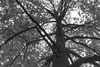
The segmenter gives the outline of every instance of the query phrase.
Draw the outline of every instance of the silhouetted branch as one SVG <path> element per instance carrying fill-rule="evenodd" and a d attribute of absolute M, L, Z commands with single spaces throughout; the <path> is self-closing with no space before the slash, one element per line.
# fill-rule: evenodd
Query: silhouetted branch
<path fill-rule="evenodd" d="M 82 57 L 78 54 L 71 50 L 67 49 L 65 50 L 71 53 L 69 54 L 71 54 L 79 58 L 80 59 L 84 57 Z M 99 65 L 100 67 L 100 65 L 96 63 L 93 61 L 91 62 L 89 63 L 91 63 L 98 67 Z M 74 63 L 74 62 L 73 61 L 73 63 Z"/>
<path fill-rule="evenodd" d="M 73 63 L 70 67 L 79 67 L 84 63 L 89 63 L 97 61 L 100 61 L 100 56 L 95 56 L 97 55 L 91 57 L 87 57 L 79 59 Z M 99 66 L 100 66 L 100 65 L 99 64 Z"/>
<path fill-rule="evenodd" d="M 64 27 L 71 28 L 68 30 L 64 32 L 67 32 L 80 27 L 84 27 L 88 26 L 88 28 L 93 27 L 92 25 L 94 24 L 90 25 L 89 24 L 96 21 L 100 19 L 100 17 L 98 18 L 97 18 L 85 23 L 85 24 L 80 25 L 76 24 L 67 24 L 62 26 Z M 95 27 L 93 28 L 97 30 L 100 31 L 100 30 L 99 30 L 96 28 Z M 64 22 L 68 23 L 65 21 L 64 21 Z"/>
<path fill-rule="evenodd" d="M 83 58 L 82 57 L 73 51 L 68 49 L 65 50 L 67 51 L 73 55 L 79 58 Z"/>
<path fill-rule="evenodd" d="M 100 38 L 96 37 L 92 37 L 84 36 L 86 37 L 82 36 L 74 36 L 69 38 L 74 39 L 91 39 L 100 40 Z"/>
<path fill-rule="evenodd" d="M 74 37 L 71 38 L 65 35 L 67 38 L 66 40 L 70 39 L 72 41 L 77 44 L 79 44 L 87 48 L 88 48 L 99 55 L 100 55 L 97 51 L 93 49 L 86 44 L 78 42 L 74 40 Z M 94 38 L 94 37 L 89 37 L 91 38 L 95 39 Z M 85 38 L 86 38 L 86 37 L 82 37 Z M 76 36 L 75 38 L 77 38 Z M 97 37 L 97 39 L 98 39 L 98 38 Z M 88 38 L 88 37 L 87 37 L 87 38 Z"/>
<path fill-rule="evenodd" d="M 26 42 L 26 46 L 24 54 L 24 59 L 25 57 L 25 55 L 27 52 L 28 47 L 32 44 L 31 43 L 42 40 L 44 39 L 36 39 L 34 40 L 27 43 Z M 34 46 L 33 43 L 32 46 Z"/>
<path fill-rule="evenodd" d="M 43 35 L 39 29 L 38 27 L 37 30 L 45 41 L 46 41 L 49 46 L 56 55 L 57 55 L 57 53 L 54 48 L 55 47 L 52 47 L 50 43 L 48 41 Z"/>
<path fill-rule="evenodd" d="M 73 39 L 71 39 L 74 43 L 79 44 L 83 46 L 88 48 L 99 55 L 100 55 L 98 52 L 87 45 L 83 43 L 77 42 Z M 80 58 L 84 58 L 82 57 L 76 53 L 72 51 L 67 49 L 67 51 L 68 51 L 75 56 Z M 89 62 L 97 66 L 100 66 L 100 65 L 96 63 L 93 61 Z M 67 36 L 66 36 L 67 38 L 69 37 Z M 73 66 L 74 66 L 74 65 L 73 64 Z M 76 67 L 77 67 L 77 66 L 76 65 Z"/>
<path fill-rule="evenodd" d="M 72 39 L 73 42 L 77 44 L 79 44 L 83 46 L 88 48 L 99 55 L 100 55 L 97 51 L 93 49 L 86 44 L 78 42 L 76 42 L 76 41 Z"/>
<path fill-rule="evenodd" d="M 15 1 L 21 6 L 24 11 L 28 16 L 36 25 L 36 26 L 42 30 L 48 38 L 54 45 L 55 43 L 56 48 L 58 49 L 57 45 L 56 44 L 50 37 L 47 33 L 37 22 L 38 21 L 35 21 L 32 17 L 27 11 L 21 3 L 17 0 Z"/>
<path fill-rule="evenodd" d="M 70 4 L 71 0 L 68 5 L 65 0 L 65 3 L 63 7 L 60 8 L 64 8 L 63 12 L 62 10 L 59 17 L 60 21 L 62 21 L 64 17 L 66 14 L 66 13 L 70 7 L 71 7 L 73 3 Z M 62 0 L 62 1 L 63 1 L 64 0 Z"/>
<path fill-rule="evenodd" d="M 18 54 L 13 58 L 15 59 L 10 59 L 12 60 L 8 62 L 10 62 L 9 67 L 12 67 L 13 64 L 20 55 L 21 53 L 25 48 L 25 46 L 24 46 L 19 53 L 20 54 Z M 5 63 L 5 65 L 6 65 L 6 64 Z M 8 65 L 7 64 L 7 66 L 8 66 Z"/>
<path fill-rule="evenodd" d="M 96 37 L 92 37 L 84 36 L 75 36 L 71 37 L 67 37 L 66 40 L 77 39 L 91 39 L 100 40 L 100 38 Z"/>
<path fill-rule="evenodd" d="M 35 41 L 31 41 L 27 43 L 26 44 L 21 50 L 19 53 L 20 54 L 17 54 L 13 60 L 12 59 L 11 63 L 9 67 L 11 67 L 16 60 L 25 49 L 26 48 L 30 45 L 31 45 L 32 42 L 35 42 L 39 40 L 33 40 Z M 24 54 L 25 54 L 25 53 L 24 52 Z"/>
<path fill-rule="evenodd" d="M 29 28 L 28 28 L 22 31 L 15 34 L 6 40 L 3 44 L 5 44 L 12 39 L 20 34 L 29 30 L 32 29 L 36 28 L 36 26 L 33 27 Z"/>
<path fill-rule="evenodd" d="M 58 16 L 54 13 L 53 13 L 49 10 L 45 8 L 47 12 L 51 14 L 51 17 L 52 15 L 54 19 L 55 17 L 55 20 Z"/>
<path fill-rule="evenodd" d="M 28 29 L 26 29 L 20 32 L 16 33 L 11 30 L 5 27 L 5 29 L 7 29 L 9 31 L 13 33 L 13 36 L 12 36 L 9 38 L 2 45 L 0 45 L 0 50 L 7 42 L 14 38 L 14 37 L 18 36 L 19 37 L 23 38 L 26 41 L 28 42 L 28 40 L 18 34 L 20 34 L 32 28 L 28 28 Z M 10 51 L 13 49 L 10 49 Z M 33 27 L 32 27 L 33 28 Z M 13 47 L 13 46 L 12 47 Z"/>
<path fill-rule="evenodd" d="M 89 24 L 95 21 L 100 20 L 100 16 L 99 18 L 94 19 L 85 23 L 85 24 L 80 25 L 76 24 L 68 24 L 63 27 L 70 27 L 68 28 L 73 27 L 77 28 L 80 27 L 85 27 L 86 25 L 89 26 Z"/>

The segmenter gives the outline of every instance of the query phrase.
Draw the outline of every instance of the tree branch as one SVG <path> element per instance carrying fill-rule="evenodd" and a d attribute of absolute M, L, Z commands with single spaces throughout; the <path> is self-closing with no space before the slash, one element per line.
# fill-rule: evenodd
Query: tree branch
<path fill-rule="evenodd" d="M 93 55 L 95 56 L 89 57 L 82 58 L 74 62 L 70 67 L 79 67 L 84 63 L 89 63 L 97 61 L 100 61 L 100 56 L 99 56 Z"/>
<path fill-rule="evenodd" d="M 22 8 L 31 20 L 35 23 L 37 27 L 41 29 L 45 34 L 52 43 L 55 44 L 56 48 L 58 49 L 57 45 L 56 44 L 50 37 L 47 33 L 37 22 L 37 21 L 32 18 L 32 17 L 27 11 L 21 3 L 17 0 L 16 1 Z"/>
<path fill-rule="evenodd" d="M 32 29 L 36 28 L 36 26 L 32 26 L 34 27 L 28 28 L 22 31 L 15 34 L 6 40 L 3 44 L 5 44 L 12 39 L 20 34 L 29 30 Z"/>
<path fill-rule="evenodd" d="M 100 55 L 98 52 L 87 45 L 86 44 L 75 41 L 74 39 L 69 37 L 65 35 L 67 38 L 66 40 L 69 39 L 73 41 L 74 43 L 79 44 L 87 48 L 88 48 L 99 55 Z"/>
<path fill-rule="evenodd" d="M 100 40 L 100 38 L 96 37 L 92 37 L 84 36 L 86 37 L 82 36 L 75 36 L 71 37 L 67 37 L 66 40 L 77 39 L 91 39 Z"/>
<path fill-rule="evenodd" d="M 56 50 L 55 52 L 55 50 L 48 41 L 43 35 L 37 26 L 37 30 L 45 41 L 46 41 L 49 46 L 56 55 L 58 55 L 57 52 Z"/>
<path fill-rule="evenodd" d="M 84 58 L 82 57 L 78 54 L 71 50 L 67 49 L 65 50 L 68 51 L 73 55 L 79 58 L 79 59 Z M 100 66 L 100 65 L 96 63 L 93 61 L 94 62 L 89 62 L 91 63 L 98 67 Z"/>

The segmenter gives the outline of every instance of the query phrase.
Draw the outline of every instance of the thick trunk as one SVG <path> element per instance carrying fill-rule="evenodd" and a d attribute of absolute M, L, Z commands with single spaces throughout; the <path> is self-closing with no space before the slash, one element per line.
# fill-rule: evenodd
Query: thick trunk
<path fill-rule="evenodd" d="M 68 67 L 69 65 L 67 53 L 65 51 L 65 40 L 63 31 L 61 26 L 61 22 L 58 21 L 56 25 L 57 26 L 56 35 L 56 43 L 59 49 L 57 52 L 57 55 L 54 54 L 53 57 L 53 67 Z"/>
<path fill-rule="evenodd" d="M 54 55 L 53 56 L 53 66 L 51 67 L 68 67 L 69 66 L 68 57 L 64 52 L 63 50 L 61 53 L 60 52 L 58 56 Z"/>

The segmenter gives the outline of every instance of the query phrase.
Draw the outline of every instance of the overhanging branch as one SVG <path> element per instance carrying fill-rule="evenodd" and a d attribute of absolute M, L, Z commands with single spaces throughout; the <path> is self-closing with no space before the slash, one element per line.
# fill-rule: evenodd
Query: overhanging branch
<path fill-rule="evenodd" d="M 78 42 L 73 39 L 73 37 L 71 38 L 65 35 L 67 37 L 66 40 L 70 39 L 72 41 L 77 44 L 79 44 L 87 48 L 88 48 L 99 55 L 100 55 L 98 52 L 87 45 L 83 43 Z"/>
<path fill-rule="evenodd" d="M 46 41 L 49 46 L 56 55 L 58 55 L 56 51 L 55 50 L 48 41 L 43 35 L 37 26 L 37 30 L 45 41 Z"/>
<path fill-rule="evenodd" d="M 74 62 L 70 67 L 79 67 L 84 63 L 89 63 L 97 61 L 100 61 L 100 56 L 95 56 L 97 55 L 90 57 L 82 58 Z"/>
<path fill-rule="evenodd" d="M 24 11 L 28 16 L 36 25 L 36 26 L 42 30 L 48 38 L 54 45 L 55 43 L 56 48 L 59 50 L 56 44 L 50 37 L 47 33 L 37 22 L 37 21 L 32 18 L 32 17 L 27 11 L 21 3 L 17 0 L 15 1 L 21 6 Z"/>

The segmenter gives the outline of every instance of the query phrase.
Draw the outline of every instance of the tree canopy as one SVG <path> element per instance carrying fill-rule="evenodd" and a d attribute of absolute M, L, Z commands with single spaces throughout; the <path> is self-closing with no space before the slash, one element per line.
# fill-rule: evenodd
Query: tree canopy
<path fill-rule="evenodd" d="M 100 1 L 98 0 L 0 0 L 0 67 L 60 67 L 59 64 L 65 64 L 61 66 L 63 67 L 100 67 L 100 19 Z"/>

